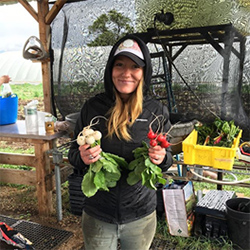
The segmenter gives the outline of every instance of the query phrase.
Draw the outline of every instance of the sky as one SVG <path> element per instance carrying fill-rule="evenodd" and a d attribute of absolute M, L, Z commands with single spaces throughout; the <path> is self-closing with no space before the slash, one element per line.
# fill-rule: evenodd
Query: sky
<path fill-rule="evenodd" d="M 34 36 L 39 37 L 39 29 L 37 21 L 33 18 L 29 12 L 19 3 L 15 4 L 7 5 L 1 5 L 0 8 L 0 52 L 11 51 L 22 51 L 23 47 L 24 47 L 25 43 L 30 36 Z M 37 2 L 30 2 L 34 9 L 37 10 Z"/>
<path fill-rule="evenodd" d="M 25 8 L 19 3 L 15 4 L 5 5 L 0 5 L 0 52 L 11 51 L 22 51 L 26 41 L 31 36 L 35 36 L 39 38 L 39 27 L 37 22 Z M 103 13 L 103 0 L 94 0 L 90 1 L 86 1 L 86 8 L 88 9 L 87 13 L 91 13 L 87 19 L 92 22 L 94 18 L 94 20 L 98 17 L 100 13 Z M 84 26 L 89 27 L 87 26 L 93 23 L 87 23 L 85 18 L 86 14 L 85 12 L 83 16 L 81 13 L 80 20 Z M 104 3 L 111 8 L 113 3 L 116 7 L 119 2 L 118 0 L 109 1 Z M 28 3 L 37 11 L 37 1 L 32 1 Z M 130 8 L 131 9 L 130 5 L 124 8 Z M 131 11 L 129 13 L 131 16 Z"/>

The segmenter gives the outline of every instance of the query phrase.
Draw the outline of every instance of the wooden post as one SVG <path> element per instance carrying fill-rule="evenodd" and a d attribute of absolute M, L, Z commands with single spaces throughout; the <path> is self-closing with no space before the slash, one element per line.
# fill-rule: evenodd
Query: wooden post
<path fill-rule="evenodd" d="M 49 158 L 46 154 L 46 152 L 50 149 L 49 144 L 49 142 L 45 142 L 41 143 L 36 143 L 35 146 L 35 154 L 37 161 L 36 171 L 37 185 L 36 185 L 38 197 L 38 206 L 39 214 L 42 215 L 47 216 L 51 215 L 53 210 L 52 197 L 52 191 L 47 189 L 46 182 L 46 178 L 51 172 L 51 167 Z"/>
<path fill-rule="evenodd" d="M 37 0 L 38 11 L 37 12 L 33 8 L 28 2 L 27 0 L 18 0 L 18 2 L 22 4 L 27 11 L 31 14 L 38 23 L 39 27 L 39 32 L 40 40 L 46 52 L 49 54 L 49 46 L 50 40 L 49 42 L 50 32 L 50 25 L 53 20 L 57 14 L 63 6 L 68 0 L 57 0 L 54 4 L 51 10 L 49 10 L 49 0 Z M 44 96 L 44 111 L 47 112 L 52 113 L 52 109 L 51 88 L 51 84 L 50 63 L 49 58 L 41 61 L 42 73 L 43 92 Z"/>
<path fill-rule="evenodd" d="M 39 30 L 40 40 L 46 51 L 48 52 L 49 44 L 49 40 L 50 26 L 45 23 L 45 18 L 47 14 L 49 11 L 48 0 L 44 0 L 40 1 L 37 1 L 38 7 L 38 16 Z M 51 113 L 52 111 L 51 95 L 50 66 L 50 60 L 46 60 L 41 62 L 42 72 L 43 89 L 44 99 L 44 111 L 47 112 Z"/>

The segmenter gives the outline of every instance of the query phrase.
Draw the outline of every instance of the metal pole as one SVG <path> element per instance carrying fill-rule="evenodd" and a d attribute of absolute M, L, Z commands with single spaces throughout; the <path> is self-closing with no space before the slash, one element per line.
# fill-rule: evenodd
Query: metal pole
<path fill-rule="evenodd" d="M 61 153 L 58 149 L 54 149 L 53 152 L 53 162 L 55 165 L 55 173 L 56 191 L 56 201 L 57 217 L 58 221 L 62 220 L 62 205 L 61 188 L 61 182 L 60 169 L 60 165 L 58 165 L 62 162 L 63 156 L 62 151 Z"/>
<path fill-rule="evenodd" d="M 56 188 L 56 203 L 57 213 L 57 217 L 58 221 L 61 221 L 62 219 L 62 205 L 61 188 L 61 180 L 60 171 L 60 167 L 59 165 L 55 165 L 55 172 Z"/>
<path fill-rule="evenodd" d="M 58 148 L 54 148 L 54 149 L 49 151 L 53 156 L 53 162 L 55 165 L 55 173 L 56 191 L 56 203 L 57 217 L 58 221 L 62 220 L 62 201 L 61 188 L 61 184 L 60 167 L 60 163 L 64 162 L 63 161 L 63 151 L 67 149 L 70 145 L 71 142 L 70 142 L 63 145 Z M 61 148 L 61 152 L 60 150 Z"/>

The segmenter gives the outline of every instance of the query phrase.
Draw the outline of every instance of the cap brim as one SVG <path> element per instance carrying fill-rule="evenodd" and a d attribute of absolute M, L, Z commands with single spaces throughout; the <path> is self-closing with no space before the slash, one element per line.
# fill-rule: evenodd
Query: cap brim
<path fill-rule="evenodd" d="M 125 51 L 123 52 L 121 52 L 116 55 L 116 57 L 119 56 L 124 55 L 122 56 L 126 56 L 128 57 L 135 62 L 138 66 L 143 67 L 145 66 L 145 62 L 137 56 L 129 52 Z"/>

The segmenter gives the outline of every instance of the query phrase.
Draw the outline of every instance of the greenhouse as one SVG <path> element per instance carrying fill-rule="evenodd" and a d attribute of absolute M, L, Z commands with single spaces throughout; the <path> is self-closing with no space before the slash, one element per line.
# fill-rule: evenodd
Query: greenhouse
<path fill-rule="evenodd" d="M 27 60 L 23 58 L 22 51 L 10 51 L 6 52 L 0 53 L 0 75 L 7 75 L 11 76 L 12 82 L 12 83 L 17 84 L 27 83 L 34 84 L 38 84 L 42 83 L 42 74 L 41 67 L 40 63 L 34 63 L 31 61 Z"/>

